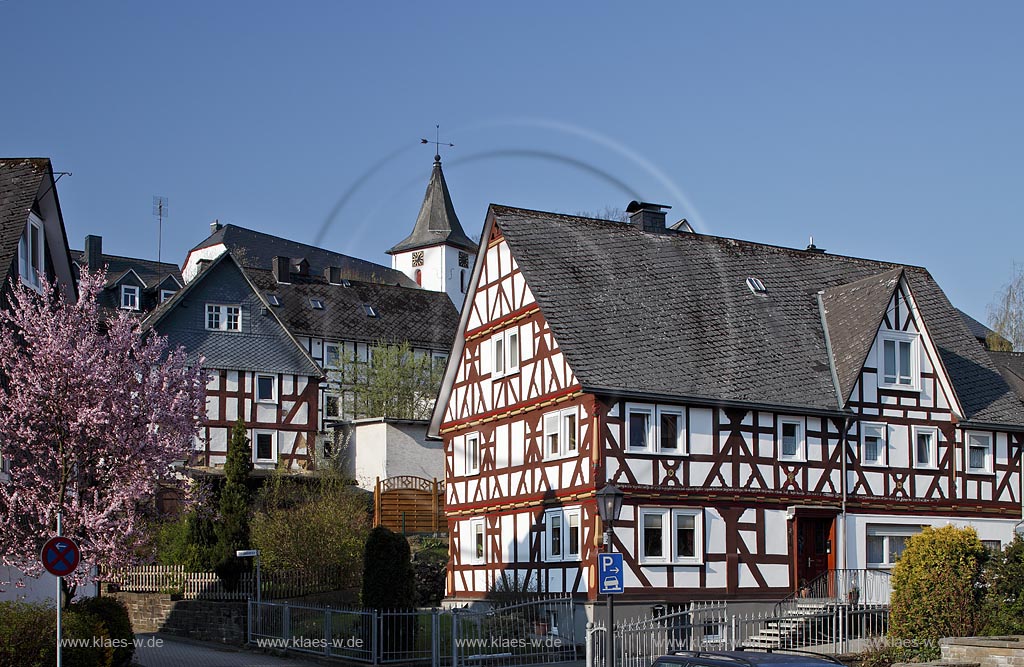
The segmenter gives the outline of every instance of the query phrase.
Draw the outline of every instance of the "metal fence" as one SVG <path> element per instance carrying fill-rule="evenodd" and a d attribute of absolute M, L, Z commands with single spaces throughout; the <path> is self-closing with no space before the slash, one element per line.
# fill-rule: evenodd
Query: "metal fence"
<path fill-rule="evenodd" d="M 756 649 L 796 649 L 836 655 L 863 651 L 887 633 L 889 608 L 884 605 L 801 602 L 797 601 L 776 612 L 738 614 L 728 613 L 725 604 L 701 603 L 673 613 L 625 621 L 615 625 L 614 661 L 606 661 L 607 628 L 599 624 L 588 624 L 586 638 L 586 667 L 648 667 L 656 657 L 680 651 Z"/>
<path fill-rule="evenodd" d="M 439 667 L 549 665 L 578 660 L 583 656 L 582 642 L 576 639 L 573 602 L 569 596 L 470 609 L 380 610 L 344 609 L 274 602 L 249 602 L 248 641 L 262 647 L 335 657 L 368 664 L 417 663 Z"/>

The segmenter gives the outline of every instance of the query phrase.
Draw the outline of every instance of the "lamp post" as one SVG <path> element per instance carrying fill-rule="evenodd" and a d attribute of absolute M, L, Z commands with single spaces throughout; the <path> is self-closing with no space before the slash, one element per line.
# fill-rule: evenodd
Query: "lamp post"
<path fill-rule="evenodd" d="M 619 518 L 624 494 L 621 490 L 608 482 L 596 495 L 598 510 L 604 530 L 604 551 L 612 554 L 612 531 L 614 522 Z M 605 667 L 614 667 L 615 663 L 614 646 L 614 595 L 608 592 L 606 599 L 607 618 Z"/>
<path fill-rule="evenodd" d="M 256 601 L 258 605 L 261 601 L 261 583 L 260 560 L 260 551 L 255 549 L 250 550 L 236 550 L 236 557 L 242 558 L 251 557 L 255 557 L 256 577 Z"/>
<path fill-rule="evenodd" d="M 1015 536 L 1019 537 L 1024 538 L 1024 520 L 1023 520 L 1015 524 L 1013 531 Z"/>

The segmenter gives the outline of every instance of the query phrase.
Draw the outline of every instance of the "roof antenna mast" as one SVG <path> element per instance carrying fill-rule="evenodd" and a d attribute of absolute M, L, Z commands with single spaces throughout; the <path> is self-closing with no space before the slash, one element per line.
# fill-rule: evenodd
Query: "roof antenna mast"
<path fill-rule="evenodd" d="M 162 232 L 162 222 L 164 218 L 168 217 L 168 201 L 167 197 L 161 196 L 153 196 L 153 207 L 152 214 L 158 219 L 158 264 L 161 260 Z"/>
<path fill-rule="evenodd" d="M 439 146 L 444 145 L 450 148 L 456 146 L 452 143 L 439 142 L 439 125 L 435 125 L 435 140 L 431 141 L 427 139 L 421 138 L 421 144 L 431 144 L 435 145 L 435 154 L 434 158 L 435 162 L 440 163 Z"/>

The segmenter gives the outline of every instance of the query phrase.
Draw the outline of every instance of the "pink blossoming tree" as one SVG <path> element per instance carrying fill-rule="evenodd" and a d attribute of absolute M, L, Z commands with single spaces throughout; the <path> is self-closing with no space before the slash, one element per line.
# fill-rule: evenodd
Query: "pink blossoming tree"
<path fill-rule="evenodd" d="M 133 562 L 146 511 L 160 485 L 184 485 L 171 471 L 172 462 L 187 460 L 205 407 L 205 377 L 198 363 L 189 363 L 182 348 L 168 352 L 165 338 L 141 335 L 139 322 L 125 314 L 102 321 L 95 301 L 105 277 L 83 271 L 78 302 L 70 302 L 43 282 L 44 297 L 20 285 L 11 285 L 9 308 L 0 311 L 0 450 L 10 463 L 6 480 L 0 479 L 0 563 L 15 566 L 30 576 L 40 573 L 39 552 L 44 541 L 55 534 L 57 512 L 62 512 L 63 534 L 74 538 L 82 548 L 82 562 L 115 568 Z M 65 579 L 67 593 L 88 576 L 85 566 Z"/>

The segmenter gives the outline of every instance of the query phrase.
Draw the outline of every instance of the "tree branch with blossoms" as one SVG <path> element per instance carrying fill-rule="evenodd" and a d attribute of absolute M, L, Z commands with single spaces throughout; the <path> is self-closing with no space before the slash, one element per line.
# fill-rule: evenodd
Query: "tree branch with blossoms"
<path fill-rule="evenodd" d="M 189 364 L 183 349 L 168 350 L 166 338 L 141 332 L 139 320 L 125 313 L 103 321 L 95 299 L 104 286 L 104 274 L 82 271 L 77 302 L 67 299 L 43 279 L 42 295 L 18 283 L 9 285 L 9 307 L 0 311 L 0 451 L 10 467 L 0 486 L 0 562 L 35 577 L 42 569 L 37 556 L 44 541 L 55 534 L 57 512 L 62 513 L 63 534 L 75 539 L 81 547 L 83 563 L 115 569 L 133 563 L 147 512 L 159 488 L 175 486 L 187 493 L 186 480 L 172 471 L 172 463 L 188 459 L 205 410 L 205 375 L 198 361 Z M 64 578 L 71 588 L 89 578 L 85 567 Z"/>

